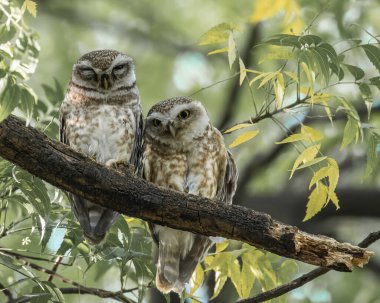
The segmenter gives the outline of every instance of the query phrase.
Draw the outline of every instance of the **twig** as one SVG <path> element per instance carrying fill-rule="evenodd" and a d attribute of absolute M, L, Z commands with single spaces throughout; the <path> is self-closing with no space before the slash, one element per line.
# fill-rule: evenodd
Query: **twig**
<path fill-rule="evenodd" d="M 12 302 L 13 300 L 13 296 L 9 289 L 6 287 L 0 282 L 0 292 L 3 292 L 5 296 L 6 295 L 8 297 L 8 301 Z"/>
<path fill-rule="evenodd" d="M 330 269 L 324 267 L 320 267 L 313 270 L 308 273 L 303 275 L 300 277 L 295 279 L 290 282 L 260 294 L 257 296 L 250 298 L 237 301 L 236 303 L 258 303 L 267 301 L 276 298 L 304 285 L 305 284 L 330 271 Z M 359 247 L 366 248 L 370 245 L 376 241 L 380 239 L 380 231 L 377 231 L 370 234 L 362 241 L 358 245 Z"/>
<path fill-rule="evenodd" d="M 240 89 L 239 78 L 236 78 L 232 85 L 224 106 L 223 105 L 224 110 L 221 116 L 220 123 L 219 121 L 218 128 L 220 129 L 225 128 L 232 118 L 234 113 L 238 107 L 239 94 L 243 91 Z M 247 68 L 250 66 L 253 60 L 252 51 L 251 51 L 254 46 L 258 44 L 259 40 L 260 24 L 251 27 L 249 32 L 247 42 L 243 51 L 241 57 Z"/>
<path fill-rule="evenodd" d="M 63 256 L 57 256 L 55 260 L 55 262 L 52 268 L 52 272 L 56 273 L 61 262 L 62 262 Z M 54 275 L 51 274 L 48 279 L 48 280 L 50 283 L 53 279 Z"/>
<path fill-rule="evenodd" d="M 133 302 L 123 295 L 124 291 L 122 290 L 117 292 L 113 292 L 102 289 L 87 287 L 79 283 L 65 277 L 53 271 L 31 262 L 23 256 L 13 252 L 3 251 L 3 253 L 10 255 L 20 261 L 25 265 L 31 268 L 49 275 L 52 275 L 67 284 L 71 284 L 77 288 L 79 292 L 84 293 L 91 294 L 103 298 L 111 298 L 117 301 L 127 303 L 131 303 Z M 25 301 L 26 297 L 23 297 L 18 299 L 10 302 L 19 303 L 23 302 L 27 302 L 31 299 L 29 298 Z M 129 292 L 134 290 L 127 290 L 124 292 Z"/>

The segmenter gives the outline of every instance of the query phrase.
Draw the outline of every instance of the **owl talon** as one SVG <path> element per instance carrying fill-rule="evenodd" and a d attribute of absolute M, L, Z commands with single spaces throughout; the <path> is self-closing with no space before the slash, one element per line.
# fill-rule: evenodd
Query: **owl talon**
<path fill-rule="evenodd" d="M 116 170 L 120 172 L 134 172 L 134 166 L 129 164 L 127 161 L 121 161 L 109 160 L 108 162 L 107 160 L 106 166 Z"/>

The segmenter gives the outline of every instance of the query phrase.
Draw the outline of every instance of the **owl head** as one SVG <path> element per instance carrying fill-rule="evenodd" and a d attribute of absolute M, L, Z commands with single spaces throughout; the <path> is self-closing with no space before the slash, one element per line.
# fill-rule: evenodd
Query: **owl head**
<path fill-rule="evenodd" d="M 124 54 L 114 50 L 98 50 L 87 53 L 80 58 L 73 67 L 72 78 L 73 83 L 85 89 L 94 91 L 103 92 L 115 91 L 123 87 L 131 87 L 136 81 L 134 64 L 132 58 Z"/>
<path fill-rule="evenodd" d="M 193 144 L 195 139 L 203 135 L 209 125 L 209 118 L 203 105 L 198 101 L 185 97 L 176 97 L 159 102 L 153 106 L 148 113 L 146 120 L 146 125 L 145 134 L 155 140 L 164 144 L 175 146 L 184 146 Z"/>

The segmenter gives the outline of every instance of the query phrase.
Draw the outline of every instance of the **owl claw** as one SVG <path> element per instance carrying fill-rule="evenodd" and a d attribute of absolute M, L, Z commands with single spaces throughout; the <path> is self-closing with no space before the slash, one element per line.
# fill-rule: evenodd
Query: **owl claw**
<path fill-rule="evenodd" d="M 130 172 L 134 172 L 134 168 L 132 164 L 131 166 L 127 161 L 120 161 L 112 159 L 110 160 L 108 160 L 105 165 L 120 172 L 124 172 L 128 171 Z"/>

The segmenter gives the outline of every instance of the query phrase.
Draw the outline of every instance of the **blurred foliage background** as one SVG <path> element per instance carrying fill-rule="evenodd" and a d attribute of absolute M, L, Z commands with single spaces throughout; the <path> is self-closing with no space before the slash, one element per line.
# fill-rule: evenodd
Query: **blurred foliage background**
<path fill-rule="evenodd" d="M 22 18 L 35 31 L 28 45 L 35 43 L 34 37 L 38 36 L 39 63 L 24 82 L 36 93 L 25 94 L 24 99 L 39 97 L 29 118 L 31 124 L 38 127 L 51 137 L 58 138 L 57 112 L 70 76 L 72 66 L 81 55 L 91 50 L 109 48 L 127 53 L 135 59 L 138 84 L 145 114 L 159 100 L 178 95 L 191 95 L 204 103 L 214 124 L 224 129 L 254 116 L 251 92 L 257 104 L 264 104 L 265 93 L 253 86 L 239 85 L 238 64 L 229 69 L 227 53 L 206 55 L 216 47 L 198 45 L 200 37 L 212 27 L 223 22 L 239 24 L 240 30 L 234 32 L 238 53 L 248 68 L 263 71 L 273 71 L 279 63 L 272 60 L 261 62 L 269 50 L 258 45 L 273 35 L 281 33 L 301 33 L 305 28 L 333 46 L 338 53 L 348 49 L 357 38 L 366 43 L 375 41 L 380 29 L 380 2 L 375 0 L 343 0 L 321 1 L 291 0 L 262 2 L 251 0 L 229 1 L 192 0 L 188 1 L 133 1 L 99 0 L 75 1 L 41 0 L 37 2 L 37 18 L 25 14 Z M 73 217 L 64 194 L 2 160 L 0 164 L 2 197 L 1 208 L 2 229 L 0 246 L 30 257 L 31 261 L 51 269 L 54 264 L 37 259 L 42 258 L 54 261 L 57 255 L 66 254 L 57 273 L 90 287 L 119 291 L 121 284 L 132 290 L 125 294 L 133 300 L 142 300 L 144 289 L 151 293 L 143 299 L 147 302 L 161 302 L 164 298 L 153 290 L 152 277 L 155 269 L 151 262 L 151 241 L 143 222 L 131 219 L 118 221 L 101 252 L 87 246 Z M 367 139 L 340 150 L 342 134 L 346 123 L 338 111 L 336 120 L 332 126 L 322 109 L 311 118 L 304 118 L 325 136 L 324 152 L 337 160 L 340 168 L 340 179 L 336 192 L 340 200 L 340 208 L 337 212 L 330 204 L 309 221 L 302 222 L 309 193 L 310 170 L 301 170 L 289 181 L 289 172 L 297 155 L 291 145 L 274 145 L 288 134 L 270 119 L 260 122 L 260 134 L 252 140 L 232 150 L 240 171 L 239 189 L 234 203 L 269 213 L 273 217 L 311 232 L 330 235 L 342 241 L 357 243 L 370 232 L 378 229 L 380 220 L 380 170 L 374 166 L 372 177 L 364 178 L 367 154 Z M 380 258 L 376 255 L 367 267 L 350 274 L 332 272 L 289 294 L 287 301 L 301 303 L 380 302 Z M 51 293 L 55 286 L 50 284 L 39 285 L 38 278 L 47 276 L 30 269 L 19 260 L 0 254 L 0 281 L 16 294 L 40 293 L 42 288 Z M 280 277 L 279 268 L 285 261 L 268 253 L 259 266 L 273 270 L 267 275 L 258 273 L 252 295 L 288 280 L 309 270 L 312 266 L 290 264 L 284 277 Z M 368 123 L 366 106 L 363 95 L 355 84 L 332 87 L 331 93 L 345 96 L 357 109 L 363 124 Z M 368 59 L 362 49 L 357 48 L 346 54 L 345 62 L 362 68 L 367 78 L 378 76 L 379 72 Z M 220 295 L 210 302 L 232 302 L 238 296 L 232 282 L 228 280 Z M 376 127 L 380 124 L 380 113 L 379 91 L 372 88 L 372 113 L 370 123 Z M 110 299 L 69 294 L 65 296 L 65 302 L 110 302 Z M 298 132 L 294 117 L 286 112 L 275 116 L 284 126 Z M 206 280 L 208 286 L 199 291 L 200 301 L 207 302 L 209 290 L 215 287 L 211 274 Z M 20 105 L 13 113 L 26 116 L 28 111 Z M 230 242 L 229 250 L 240 249 L 239 244 Z M 56 287 L 68 286 L 54 277 Z M 380 244 L 375 244 L 370 248 L 380 254 Z M 235 135 L 225 135 L 228 144 L 234 140 Z M 31 277 L 37 281 L 33 284 L 24 282 Z M 7 297 L 0 293 L 0 302 L 6 302 Z M 34 64 L 36 56 L 32 55 L 29 64 Z M 256 250 L 257 258 L 261 258 L 261 252 Z M 6 6 L 7 0 L 0 0 L 1 4 Z"/>

